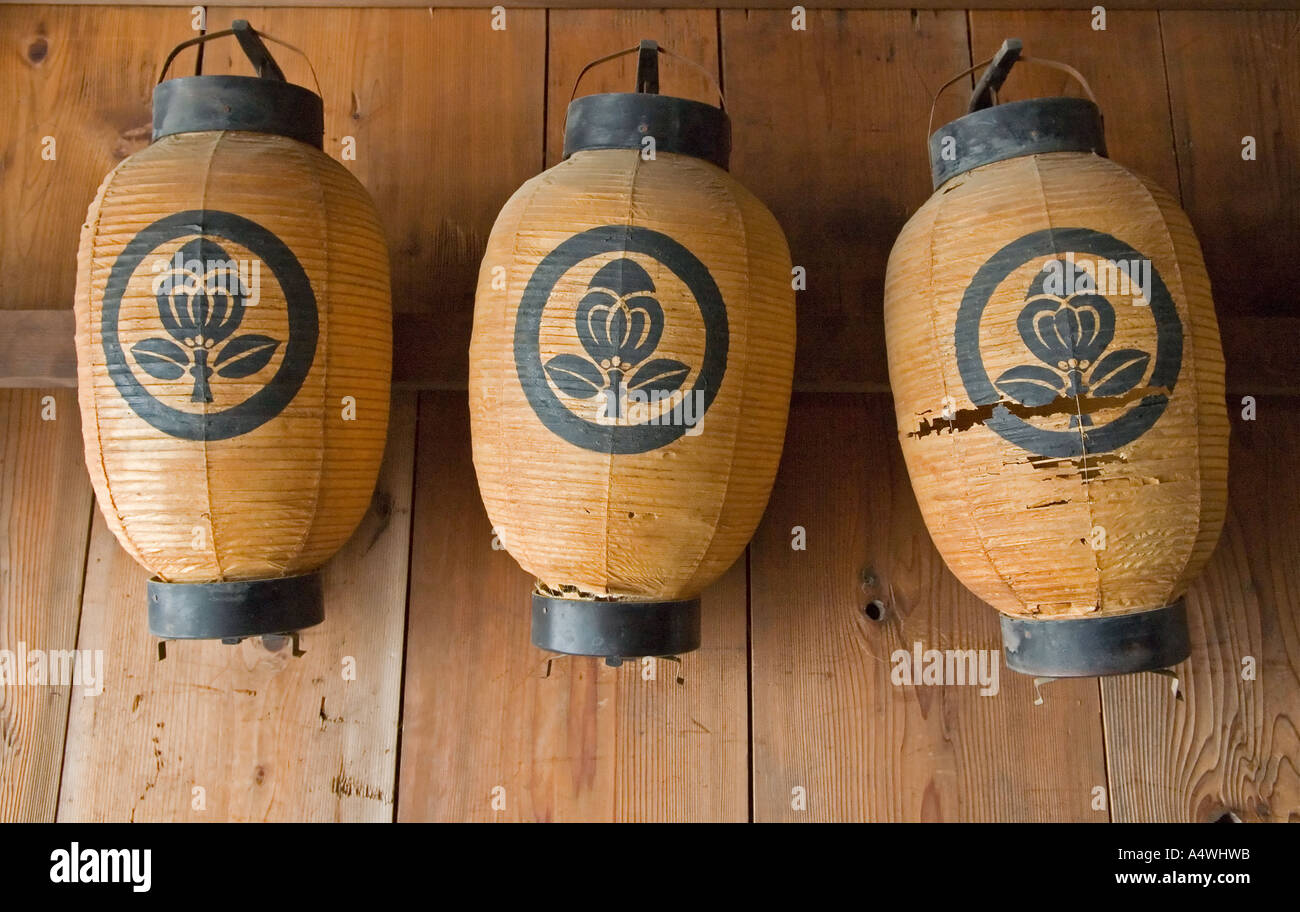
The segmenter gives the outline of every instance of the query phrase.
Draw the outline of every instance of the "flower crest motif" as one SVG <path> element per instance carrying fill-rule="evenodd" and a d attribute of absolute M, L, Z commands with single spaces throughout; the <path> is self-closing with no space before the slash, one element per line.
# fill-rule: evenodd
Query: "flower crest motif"
<path fill-rule="evenodd" d="M 267 336 L 254 334 L 235 336 L 252 293 L 232 258 L 222 246 L 204 237 L 195 238 L 180 247 L 169 267 L 154 278 L 153 286 L 160 323 L 171 338 L 155 337 L 143 339 L 130 349 L 139 367 L 155 379 L 177 382 L 188 372 L 194 379 L 191 402 L 212 403 L 211 378 L 243 379 L 267 366 L 281 342 Z M 215 352 L 215 357 L 209 364 L 209 356 Z"/>
<path fill-rule="evenodd" d="M 608 417 L 621 417 L 620 399 L 624 388 L 662 397 L 680 389 L 691 369 L 684 363 L 668 358 L 649 358 L 662 338 L 665 317 L 651 277 L 639 263 L 625 257 L 606 263 L 593 277 L 575 312 L 576 332 L 588 358 L 572 354 L 559 354 L 545 363 L 546 374 L 561 392 L 577 399 L 589 399 L 605 391 Z"/>
<path fill-rule="evenodd" d="M 1146 373 L 1150 355 L 1138 349 L 1119 349 L 1106 353 L 1115 335 L 1115 310 L 1109 300 L 1097 292 L 1091 274 L 1066 259 L 1060 259 L 1048 264 L 1031 284 L 1017 322 L 1017 329 L 1028 350 L 1043 364 L 1023 364 L 1007 370 L 993 382 L 1000 392 L 1025 406 L 1045 406 L 1058 398 L 1111 397 L 1127 394 L 1139 384 Z M 1071 417 L 1070 427 L 1091 425 L 1091 416 L 1077 414 Z M 1056 278 L 1055 287 L 1075 289 L 1071 295 L 1056 294 L 1047 285 L 1049 278 Z"/>

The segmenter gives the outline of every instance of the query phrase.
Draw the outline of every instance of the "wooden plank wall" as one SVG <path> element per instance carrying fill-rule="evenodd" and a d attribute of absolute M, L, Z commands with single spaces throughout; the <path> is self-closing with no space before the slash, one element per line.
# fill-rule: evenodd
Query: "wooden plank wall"
<path fill-rule="evenodd" d="M 162 662 L 144 628 L 144 572 L 123 553 L 92 506 L 72 391 L 0 389 L 0 648 L 104 649 L 106 681 L 99 697 L 64 688 L 0 687 L 0 820 L 1187 820 L 1300 818 L 1300 584 L 1300 482 L 1294 474 L 1300 385 L 1287 365 L 1254 358 L 1252 338 L 1292 353 L 1300 343 L 1290 257 L 1300 245 L 1300 13 L 1111 10 L 1101 32 L 1087 11 L 809 10 L 806 32 L 791 30 L 789 9 L 511 9 L 500 32 L 486 9 L 294 9 L 213 8 L 212 29 L 238 15 L 302 48 L 315 63 L 326 101 L 326 151 L 354 138 L 358 157 L 346 163 L 376 197 L 392 245 L 395 309 L 438 330 L 419 353 L 423 391 L 397 393 L 386 462 L 370 514 L 327 573 L 328 622 L 304 635 L 302 658 L 257 644 L 173 644 Z M 930 100 L 937 86 L 1012 35 L 1023 37 L 1029 54 L 1067 60 L 1088 76 L 1106 112 L 1111 155 L 1180 194 L 1200 232 L 1230 350 L 1231 512 L 1214 562 L 1189 595 L 1194 646 L 1175 693 L 1164 676 L 1036 683 L 1003 670 L 999 693 L 891 685 L 888 657 L 895 648 L 998 648 L 996 616 L 951 577 L 927 537 L 892 430 L 880 302 L 886 258 L 897 230 L 930 193 L 924 143 Z M 800 297 L 797 386 L 784 460 L 765 519 L 745 557 L 705 595 L 704 648 L 682 659 L 610 669 L 591 659 L 550 659 L 528 644 L 527 577 L 496 543 L 476 493 L 463 392 L 474 277 L 496 211 L 520 182 L 560 158 L 564 106 L 582 64 L 647 36 L 699 62 L 721 82 L 735 123 L 734 173 L 774 209 L 809 280 Z M 19 99 L 0 131 L 0 311 L 68 308 L 79 223 L 102 174 L 149 139 L 149 90 L 166 49 L 193 34 L 188 9 L 0 5 L 0 82 Z M 1017 69 L 1010 97 L 1067 90 L 1060 73 Z M 664 91 L 712 101 L 710 82 L 667 64 Z M 582 92 L 624 89 L 632 72 L 626 62 L 590 74 Z M 241 72 L 231 48 L 214 45 L 205 54 L 205 72 Z M 959 91 L 939 102 L 940 120 L 960 111 Z M 1257 420 L 1239 419 L 1245 395 L 1256 396 Z M 1257 159 L 1242 160 L 1244 136 L 1256 137 Z M 292 57 L 284 61 L 291 79 L 310 78 Z M 804 529 L 806 551 L 791 548 L 795 526 Z"/>

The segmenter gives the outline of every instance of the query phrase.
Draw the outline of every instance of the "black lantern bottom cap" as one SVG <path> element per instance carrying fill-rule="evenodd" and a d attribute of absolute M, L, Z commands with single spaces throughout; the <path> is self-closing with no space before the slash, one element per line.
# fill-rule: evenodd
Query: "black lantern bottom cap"
<path fill-rule="evenodd" d="M 559 598 L 534 592 L 532 599 L 532 641 L 535 646 L 553 652 L 575 655 L 604 657 L 609 665 L 619 665 L 624 658 L 677 655 L 697 649 L 701 640 L 701 612 L 699 598 L 665 601 L 604 600 Z"/>
<path fill-rule="evenodd" d="M 1157 609 L 1107 617 L 1057 620 L 1035 620 L 1001 616 L 1001 631 L 1007 665 L 1015 672 L 1042 677 L 1079 677 L 1117 675 L 1168 668 L 1186 659 L 1190 651 L 1185 602 L 1181 600 Z"/>
<path fill-rule="evenodd" d="M 206 583 L 172 583 L 151 579 L 148 584 L 149 627 L 151 635 L 164 639 L 219 639 L 233 643 L 248 637 L 289 634 L 321 623 L 325 616 L 320 572 L 290 577 Z"/>

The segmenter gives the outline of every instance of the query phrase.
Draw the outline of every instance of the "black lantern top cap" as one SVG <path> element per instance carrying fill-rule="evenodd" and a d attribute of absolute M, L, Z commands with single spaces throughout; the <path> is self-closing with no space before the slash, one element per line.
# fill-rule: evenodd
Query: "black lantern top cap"
<path fill-rule="evenodd" d="M 730 119 L 723 108 L 696 101 L 659 94 L 658 55 L 663 54 L 680 60 L 651 40 L 644 40 L 636 47 L 617 52 L 589 63 L 579 74 L 573 91 L 589 69 L 597 65 L 631 53 L 638 53 L 636 84 L 634 92 L 597 94 L 571 100 L 567 110 L 564 147 L 565 159 L 579 151 L 598 149 L 647 149 L 646 137 L 652 137 L 654 151 L 699 157 L 724 169 L 728 167 L 731 142 Z M 717 87 L 712 75 L 697 65 L 685 60 L 698 68 Z"/>
<path fill-rule="evenodd" d="M 263 38 L 293 48 L 253 29 L 246 20 L 234 20 L 231 29 L 206 34 L 178 44 L 167 57 L 153 94 L 153 141 L 172 134 L 205 131 L 244 131 L 282 135 L 318 148 L 323 146 L 323 102 L 319 93 L 289 82 L 263 42 Z M 226 75 L 198 75 L 165 80 L 167 69 L 180 51 L 190 46 L 233 34 L 258 74 L 254 77 Z"/>
<path fill-rule="evenodd" d="M 1102 114 L 1086 81 L 1076 70 L 1063 63 L 1024 56 L 1020 39 L 1006 39 L 995 56 L 966 70 L 941 87 L 937 96 L 958 80 L 988 63 L 971 96 L 967 113 L 929 135 L 929 151 L 934 189 L 956 176 L 986 164 L 1022 156 L 1058 152 L 1090 152 L 1106 157 Z M 997 93 L 1017 61 L 1043 64 L 1067 72 L 1082 85 L 1089 98 L 1047 97 L 997 104 Z"/>

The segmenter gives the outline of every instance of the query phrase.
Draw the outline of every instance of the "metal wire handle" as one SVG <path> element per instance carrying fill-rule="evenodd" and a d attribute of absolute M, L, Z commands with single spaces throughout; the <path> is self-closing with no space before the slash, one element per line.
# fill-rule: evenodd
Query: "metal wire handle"
<path fill-rule="evenodd" d="M 926 140 L 933 133 L 933 120 L 939 97 L 954 83 L 984 66 L 990 66 L 976 85 L 968 104 L 968 113 L 998 104 L 997 93 L 1007 77 L 1013 64 L 1017 62 L 1033 63 L 1062 71 L 1074 78 L 1082 87 L 1089 99 L 1096 105 L 1097 100 L 1087 80 L 1079 71 L 1064 63 L 1053 60 L 1026 56 L 1020 53 L 1023 43 L 1018 39 L 1007 39 L 996 54 L 964 70 L 945 82 L 934 95 L 927 125 Z"/>
<path fill-rule="evenodd" d="M 720 101 L 720 107 L 725 110 L 725 98 L 720 84 L 710 71 L 695 61 L 667 50 L 652 40 L 642 40 L 638 45 L 601 57 L 586 64 L 576 78 L 570 98 L 570 103 L 574 100 L 580 83 L 588 71 L 599 65 L 633 53 L 639 53 L 636 91 L 658 93 L 658 75 L 656 54 L 660 54 L 692 67 L 702 74 L 717 93 Z"/>
<path fill-rule="evenodd" d="M 187 40 L 175 46 L 164 61 L 157 82 L 163 82 L 171 64 L 181 51 L 192 46 L 200 45 L 212 39 L 234 35 L 259 77 L 279 81 L 287 81 L 283 72 L 264 44 L 263 40 L 272 42 L 297 53 L 307 63 L 318 96 L 323 96 L 319 79 L 309 58 L 302 50 L 289 43 L 253 29 L 247 20 L 233 20 L 231 28 L 198 36 Z"/>

